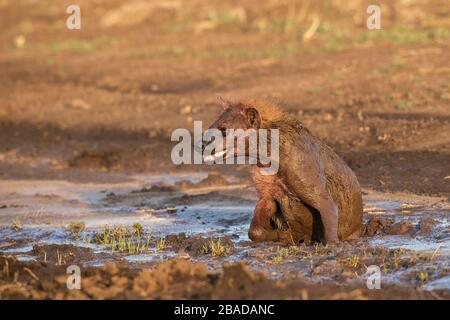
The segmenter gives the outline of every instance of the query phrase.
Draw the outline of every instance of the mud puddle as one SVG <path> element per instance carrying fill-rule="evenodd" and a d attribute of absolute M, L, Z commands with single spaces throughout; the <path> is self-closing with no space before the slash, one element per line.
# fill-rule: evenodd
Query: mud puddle
<path fill-rule="evenodd" d="M 450 206 L 446 199 L 405 194 L 388 194 L 367 190 L 364 196 L 365 226 L 364 235 L 360 240 L 331 246 L 316 244 L 292 246 L 271 243 L 259 244 L 250 242 L 247 233 L 256 200 L 255 190 L 247 182 L 214 174 L 206 175 L 136 176 L 121 183 L 72 183 L 61 181 L 0 181 L 0 254 L 14 256 L 21 262 L 37 261 L 62 265 L 74 263 L 87 267 L 96 267 L 112 262 L 138 269 L 152 267 L 174 258 L 204 263 L 210 271 L 221 271 L 224 264 L 243 262 L 252 270 L 265 273 L 271 279 L 300 279 L 306 283 L 337 283 L 341 285 L 365 285 L 367 266 L 378 266 L 383 275 L 383 283 L 418 287 L 428 290 L 450 290 L 449 266 L 450 238 L 448 217 Z"/>

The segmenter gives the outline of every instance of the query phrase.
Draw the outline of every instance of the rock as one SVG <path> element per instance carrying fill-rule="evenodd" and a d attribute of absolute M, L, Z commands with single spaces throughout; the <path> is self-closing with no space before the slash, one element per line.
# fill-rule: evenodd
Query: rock
<path fill-rule="evenodd" d="M 425 218 L 421 220 L 419 224 L 419 231 L 422 233 L 428 233 L 432 232 L 433 229 L 436 222 L 434 219 L 430 218 Z"/>
<path fill-rule="evenodd" d="M 412 233 L 414 230 L 414 228 L 412 224 L 408 222 L 397 222 L 390 227 L 388 228 L 387 233 L 391 235 L 403 235 L 407 233 Z"/>

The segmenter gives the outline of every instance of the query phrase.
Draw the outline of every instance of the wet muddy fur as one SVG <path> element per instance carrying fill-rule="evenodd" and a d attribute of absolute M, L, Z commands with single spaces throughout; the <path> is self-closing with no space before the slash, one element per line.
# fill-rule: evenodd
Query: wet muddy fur
<path fill-rule="evenodd" d="M 310 241 L 332 242 L 358 238 L 361 231 L 363 210 L 361 189 L 354 173 L 334 151 L 302 125 L 300 121 L 280 110 L 278 106 L 269 103 L 253 100 L 235 103 L 220 99 L 225 109 L 210 128 L 227 129 L 248 129 L 252 128 L 279 129 L 280 142 L 279 157 L 279 171 L 274 175 L 262 175 L 260 166 L 256 165 L 252 168 L 252 174 L 259 196 L 249 231 L 249 237 L 255 241 L 281 241 L 295 244 Z"/>

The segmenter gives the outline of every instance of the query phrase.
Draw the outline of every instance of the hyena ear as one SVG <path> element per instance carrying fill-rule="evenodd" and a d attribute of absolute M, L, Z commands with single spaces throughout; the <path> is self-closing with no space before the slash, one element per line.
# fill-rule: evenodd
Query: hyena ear
<path fill-rule="evenodd" d="M 221 106 L 225 109 L 232 107 L 232 103 L 228 100 L 222 97 L 223 96 L 218 96 L 218 98 L 217 98 Z"/>
<path fill-rule="evenodd" d="M 246 109 L 245 110 L 245 115 L 247 119 L 248 125 L 256 129 L 260 128 L 261 122 L 261 118 L 259 112 L 254 108 L 248 108 Z"/>

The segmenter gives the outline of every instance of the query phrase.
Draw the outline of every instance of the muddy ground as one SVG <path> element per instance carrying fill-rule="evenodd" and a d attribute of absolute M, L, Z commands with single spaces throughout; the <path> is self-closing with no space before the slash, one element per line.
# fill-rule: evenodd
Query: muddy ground
<path fill-rule="evenodd" d="M 450 70 L 448 53 L 450 41 L 449 9 L 446 1 L 382 2 L 382 30 L 370 31 L 365 28 L 366 1 L 262 1 L 257 3 L 184 1 L 78 1 L 82 11 L 82 30 L 66 30 L 66 6 L 52 1 L 0 1 L 0 223 L 0 298 L 333 298 L 403 298 L 448 299 L 450 280 L 448 275 L 450 187 Z M 171 132 L 176 128 L 193 129 L 193 120 L 203 120 L 205 127 L 221 111 L 215 100 L 218 94 L 231 98 L 254 97 L 278 101 L 339 153 L 354 170 L 364 190 L 365 230 L 361 240 L 332 246 L 250 243 L 246 234 L 256 199 L 246 166 L 175 166 L 170 162 Z M 82 290 L 66 290 L 66 266 L 76 264 L 82 268 Z M 378 265 L 382 273 L 382 290 L 368 290 L 366 268 L 371 265 Z"/>

